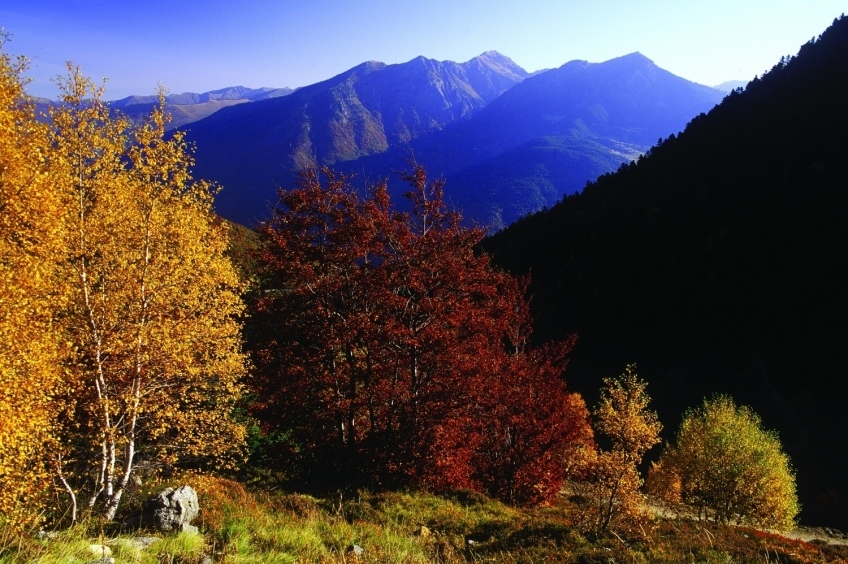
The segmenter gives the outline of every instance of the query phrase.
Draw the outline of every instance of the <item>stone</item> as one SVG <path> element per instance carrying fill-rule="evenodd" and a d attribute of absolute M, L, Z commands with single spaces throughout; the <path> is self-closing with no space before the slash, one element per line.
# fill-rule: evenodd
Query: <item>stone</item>
<path fill-rule="evenodd" d="M 92 555 L 99 557 L 102 559 L 104 559 L 111 556 L 111 548 L 108 546 L 100 544 L 89 544 L 89 550 Z"/>
<path fill-rule="evenodd" d="M 356 557 L 361 557 L 364 553 L 364 548 L 358 545 L 354 544 L 353 544 L 348 547 L 347 553 L 352 555 Z"/>
<path fill-rule="evenodd" d="M 197 528 L 190 524 L 199 514 L 200 510 L 197 493 L 192 487 L 186 485 L 175 488 L 167 488 L 146 503 L 143 514 L 143 523 L 160 531 L 198 532 Z"/>

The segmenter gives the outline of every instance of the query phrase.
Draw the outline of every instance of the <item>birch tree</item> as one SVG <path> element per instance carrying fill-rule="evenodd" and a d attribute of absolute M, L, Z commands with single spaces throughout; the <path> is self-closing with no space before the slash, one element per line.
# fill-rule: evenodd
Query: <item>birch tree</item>
<path fill-rule="evenodd" d="M 650 398 L 646 391 L 647 383 L 638 377 L 635 365 L 629 364 L 619 377 L 604 379 L 599 404 L 595 411 L 595 429 L 599 437 L 609 444 L 608 448 L 582 448 L 573 453 L 573 458 L 566 461 L 566 473 L 576 484 L 576 493 L 588 501 L 586 505 L 586 525 L 597 530 L 608 530 L 614 521 L 624 524 L 638 517 L 644 500 L 640 491 L 642 481 L 638 468 L 646 452 L 659 442 L 659 433 L 662 427 L 655 412 L 649 408 Z"/>
<path fill-rule="evenodd" d="M 212 462 L 227 466 L 235 461 L 245 430 L 231 418 L 245 364 L 240 351 L 240 328 L 237 317 L 242 310 L 238 277 L 225 255 L 228 233 L 212 212 L 212 186 L 191 178 L 192 159 L 180 133 L 165 139 L 164 97 L 146 122 L 135 128 L 122 117 L 113 117 L 101 99 L 102 92 L 70 65 L 68 77 L 59 81 L 63 104 L 52 113 L 54 158 L 63 171 L 61 190 L 72 200 L 64 244 L 68 257 L 63 275 L 70 290 L 70 304 L 60 315 L 64 338 L 75 347 L 67 362 L 68 393 L 61 398 L 61 445 L 53 452 L 59 481 L 70 499 L 72 518 L 81 502 L 112 520 L 139 458 L 160 464 Z"/>

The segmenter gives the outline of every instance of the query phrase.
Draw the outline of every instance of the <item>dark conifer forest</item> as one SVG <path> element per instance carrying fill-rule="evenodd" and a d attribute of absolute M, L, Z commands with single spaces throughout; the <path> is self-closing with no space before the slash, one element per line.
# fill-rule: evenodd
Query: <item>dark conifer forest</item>
<path fill-rule="evenodd" d="M 580 335 L 568 374 L 570 387 L 591 397 L 599 375 L 612 374 L 626 362 L 637 362 L 649 383 L 669 439 L 679 424 L 679 413 L 712 393 L 729 393 L 762 414 L 765 425 L 777 430 L 797 470 L 803 521 L 848 526 L 848 481 L 843 470 L 848 462 L 845 357 L 848 346 L 848 267 L 848 136 L 848 20 L 843 16 L 821 35 L 803 46 L 795 57 L 784 58 L 768 72 L 728 96 L 717 108 L 692 120 L 682 134 L 665 139 L 637 161 L 591 183 L 579 194 L 567 197 L 550 210 L 523 219 L 483 242 L 498 264 L 516 274 L 531 273 L 536 338 L 543 341 L 575 332 Z"/>

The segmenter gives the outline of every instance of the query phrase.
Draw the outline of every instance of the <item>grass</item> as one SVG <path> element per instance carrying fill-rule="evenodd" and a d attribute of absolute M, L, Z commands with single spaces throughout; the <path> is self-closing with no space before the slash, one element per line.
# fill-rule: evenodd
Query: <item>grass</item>
<path fill-rule="evenodd" d="M 104 543 L 117 563 L 200 563 L 207 554 L 216 562 L 239 563 L 431 563 L 497 562 L 514 563 L 557 562 L 578 564 L 605 563 L 777 563 L 810 564 L 848 561 L 848 547 L 800 542 L 753 530 L 685 520 L 655 520 L 636 534 L 619 531 L 596 535 L 578 529 L 578 508 L 565 499 L 549 507 L 526 509 L 510 507 L 475 492 L 461 491 L 439 496 L 417 492 L 359 493 L 351 497 L 319 498 L 288 492 L 251 491 L 239 482 L 194 475 L 186 479 L 201 495 L 202 517 L 196 522 L 203 534 L 160 535 L 156 541 L 144 546 L 137 538 L 154 534 L 148 531 L 106 530 L 92 522 L 58 532 L 49 541 L 16 535 L 0 527 L 0 562 L 87 563 L 96 559 L 89 546 Z M 363 548 L 361 555 L 353 554 L 353 545 Z"/>

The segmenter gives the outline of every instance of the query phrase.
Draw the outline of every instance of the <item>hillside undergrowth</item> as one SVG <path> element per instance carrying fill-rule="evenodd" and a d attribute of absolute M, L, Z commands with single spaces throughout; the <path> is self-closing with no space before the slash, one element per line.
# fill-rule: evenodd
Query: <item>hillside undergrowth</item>
<path fill-rule="evenodd" d="M 249 488 L 241 482 L 195 475 L 182 480 L 196 487 L 201 497 L 200 535 L 178 534 L 161 536 L 146 547 L 138 539 L 155 535 L 151 531 L 106 529 L 91 520 L 73 528 L 37 538 L 0 533 L 0 562 L 92 562 L 91 546 L 107 546 L 116 563 L 193 563 L 206 561 L 236 563 L 282 562 L 443 563 L 480 562 L 560 562 L 564 563 L 625 562 L 678 563 L 683 562 L 800 563 L 848 562 L 848 547 L 798 541 L 755 530 L 684 519 L 654 519 L 632 530 L 612 530 L 602 535 L 579 529 L 579 507 L 563 495 L 547 507 L 524 509 L 510 507 L 476 492 L 457 491 L 439 495 L 417 492 L 360 492 L 320 498 L 293 492 Z"/>

